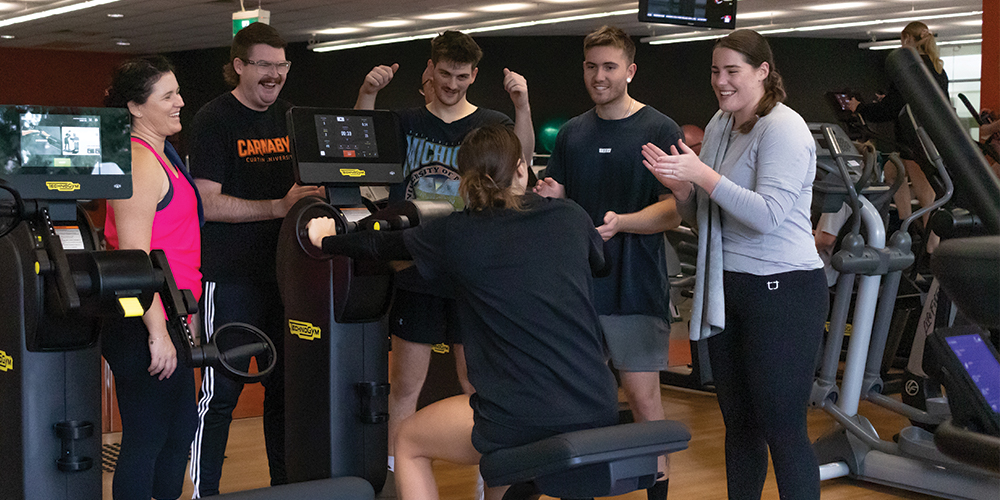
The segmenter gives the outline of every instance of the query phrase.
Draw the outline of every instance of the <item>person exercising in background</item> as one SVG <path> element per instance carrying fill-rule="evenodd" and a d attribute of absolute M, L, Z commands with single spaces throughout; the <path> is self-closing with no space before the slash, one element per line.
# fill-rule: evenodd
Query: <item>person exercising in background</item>
<path fill-rule="evenodd" d="M 651 107 L 638 102 L 628 94 L 627 87 L 636 73 L 634 43 L 620 28 L 604 26 L 584 39 L 584 80 L 595 107 L 567 122 L 560 130 L 546 170 L 548 177 L 537 182 L 534 192 L 547 197 L 572 199 L 588 212 L 607 244 L 611 275 L 594 280 L 594 298 L 611 360 L 620 373 L 621 383 L 636 421 L 664 420 L 658 372 L 668 369 L 669 325 L 669 284 L 666 271 L 664 231 L 678 226 L 680 222 L 672 194 L 643 166 L 642 145 L 652 142 L 667 148 L 682 138 L 682 132 L 674 121 Z M 661 457 L 660 469 L 665 476 L 647 491 L 650 500 L 666 499 L 669 468 L 666 457 Z"/>
<path fill-rule="evenodd" d="M 291 64 L 285 57 L 286 42 L 275 29 L 263 23 L 252 23 L 234 36 L 229 63 L 224 67 L 226 81 L 236 88 L 201 107 L 191 124 L 191 171 L 204 202 L 206 222 L 203 231 L 203 254 L 204 292 L 202 306 L 205 334 L 210 341 L 217 327 L 232 322 L 248 323 L 263 330 L 276 346 L 277 364 L 264 380 L 263 423 L 271 486 L 287 482 L 284 461 L 284 369 L 283 334 L 284 310 L 277 285 L 275 257 L 279 230 L 285 214 L 297 201 L 306 196 L 323 196 L 322 188 L 298 186 L 294 181 L 285 114 L 291 103 L 278 98 Z M 208 366 L 204 370 L 198 410 L 199 425 L 192 448 L 190 471 L 196 498 L 218 494 L 232 414 L 244 385 L 218 374 Z"/>
<path fill-rule="evenodd" d="M 467 88 L 476 81 L 482 50 L 470 36 L 456 31 L 447 31 L 431 41 L 431 55 L 422 85 L 427 102 L 425 106 L 398 110 L 401 131 L 406 140 L 407 152 L 403 170 L 406 181 L 390 188 L 389 201 L 408 199 L 435 199 L 450 201 L 456 210 L 464 209 L 465 203 L 458 191 L 459 177 L 456 160 L 461 142 L 472 129 L 493 124 L 511 126 L 522 144 L 522 155 L 530 162 L 534 141 L 526 80 L 520 75 L 505 69 L 503 83 L 514 104 L 516 121 L 497 111 L 477 107 L 467 100 Z M 417 401 L 427 375 L 432 347 L 437 344 L 452 344 L 460 382 L 464 393 L 471 394 L 475 390 L 468 380 L 464 354 L 454 315 L 454 301 L 432 287 L 413 268 L 396 273 L 393 305 L 389 315 L 389 331 L 392 337 L 389 407 L 389 468 L 393 469 L 394 453 L 393 443 L 400 423 L 416 411 Z M 391 82 L 399 64 L 377 66 L 370 71 L 360 89 L 355 109 L 373 109 L 378 92 Z M 433 98 L 426 97 L 432 91 Z"/>
<path fill-rule="evenodd" d="M 892 85 L 883 98 L 871 103 L 862 103 L 852 97 L 848 104 L 850 111 L 859 113 L 869 121 L 880 122 L 895 121 L 895 140 L 900 146 L 900 152 L 909 184 L 904 181 L 893 197 L 900 220 L 907 218 L 912 213 L 911 200 L 911 188 L 921 207 L 931 206 L 937 196 L 926 175 L 919 164 L 918 159 L 926 162 L 921 145 L 908 118 L 899 116 L 906 104 L 898 89 Z M 902 47 L 915 49 L 946 97 L 948 94 L 949 79 L 933 35 L 926 24 L 918 21 L 912 21 L 902 31 L 900 35 Z M 931 232 L 925 246 L 931 253 L 940 239 Z M 928 223 L 931 213 L 927 212 L 922 219 L 924 226 Z"/>

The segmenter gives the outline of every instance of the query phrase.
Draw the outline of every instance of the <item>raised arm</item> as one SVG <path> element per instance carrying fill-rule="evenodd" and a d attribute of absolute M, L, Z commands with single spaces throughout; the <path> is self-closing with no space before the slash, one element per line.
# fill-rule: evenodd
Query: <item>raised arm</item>
<path fill-rule="evenodd" d="M 380 65 L 375 67 L 367 74 L 361 87 L 359 93 L 354 109 L 361 110 L 370 110 L 374 109 L 377 95 L 379 91 L 387 85 L 392 79 L 399 66 L 398 62 L 391 65 L 392 66 Z"/>
<path fill-rule="evenodd" d="M 211 221 L 231 223 L 252 222 L 279 218 L 283 218 L 291 207 L 300 199 L 307 196 L 323 196 L 323 191 L 321 187 L 293 185 L 283 198 L 267 200 L 249 200 L 222 194 L 222 184 L 207 179 L 197 178 L 195 182 L 201 196 L 206 220 Z"/>
<path fill-rule="evenodd" d="M 503 81 L 505 90 L 509 93 L 515 109 L 515 125 L 514 130 L 522 146 L 522 157 L 527 165 L 531 165 L 534 152 L 535 140 L 529 102 L 527 85 L 525 77 L 504 67 L 504 77 Z"/>

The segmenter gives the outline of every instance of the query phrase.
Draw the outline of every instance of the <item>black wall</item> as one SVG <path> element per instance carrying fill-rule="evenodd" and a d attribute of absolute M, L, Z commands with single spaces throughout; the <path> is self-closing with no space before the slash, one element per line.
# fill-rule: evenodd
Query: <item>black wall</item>
<path fill-rule="evenodd" d="M 474 104 L 503 111 L 513 116 L 513 107 L 502 87 L 502 70 L 506 67 L 523 74 L 528 82 L 535 130 L 551 120 L 564 120 L 581 113 L 593 106 L 582 82 L 582 37 L 477 37 L 485 55 L 480 64 L 477 80 L 469 89 L 469 100 Z M 363 78 L 375 64 L 401 64 L 393 82 L 378 95 L 377 107 L 389 109 L 423 104 L 423 98 L 417 92 L 429 53 L 429 40 L 314 54 L 304 43 L 293 44 L 285 51 L 293 64 L 281 97 L 298 105 L 328 107 L 352 107 Z M 788 96 L 786 103 L 809 121 L 836 121 L 824 97 L 824 92 L 849 88 L 873 90 L 884 86 L 883 53 L 859 49 L 856 40 L 770 38 L 778 70 L 783 76 Z M 712 41 L 654 46 L 637 43 L 638 71 L 628 90 L 633 97 L 662 111 L 680 124 L 690 123 L 704 126 L 718 108 L 710 83 Z M 229 47 L 167 54 L 175 64 L 185 103 L 181 121 L 186 125 L 202 105 L 230 88 L 223 81 L 221 68 L 228 61 Z M 184 150 L 184 131 L 178 139 L 180 149 Z M 537 152 L 543 152 L 540 140 L 536 141 Z"/>

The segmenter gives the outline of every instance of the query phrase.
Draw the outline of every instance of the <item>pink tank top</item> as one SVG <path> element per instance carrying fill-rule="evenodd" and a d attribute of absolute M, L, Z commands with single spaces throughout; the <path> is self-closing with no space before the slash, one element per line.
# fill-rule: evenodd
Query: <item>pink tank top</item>
<path fill-rule="evenodd" d="M 167 174 L 171 187 L 168 196 L 172 196 L 164 206 L 158 206 L 152 226 L 150 248 L 164 250 L 174 278 L 179 289 L 190 289 L 197 300 L 202 294 L 202 275 L 200 271 L 201 255 L 201 243 L 197 199 L 194 188 L 180 172 L 174 172 L 153 148 L 143 140 L 132 136 L 131 141 L 147 148 L 154 154 Z M 110 248 L 119 249 L 119 241 L 113 208 L 108 205 L 105 227 L 105 237 Z"/>

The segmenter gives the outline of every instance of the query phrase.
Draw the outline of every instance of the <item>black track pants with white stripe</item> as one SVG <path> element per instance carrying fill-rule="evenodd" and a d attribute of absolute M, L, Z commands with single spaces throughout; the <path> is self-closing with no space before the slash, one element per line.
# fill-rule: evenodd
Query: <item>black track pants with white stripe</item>
<path fill-rule="evenodd" d="M 277 364 L 274 370 L 264 381 L 263 422 L 265 443 L 272 486 L 287 483 L 284 460 L 284 427 L 283 332 L 284 312 L 276 284 L 248 283 L 222 283 L 205 281 L 202 302 L 204 339 L 212 340 L 216 330 L 227 323 L 242 322 L 257 326 L 270 337 L 277 349 Z M 217 370 L 204 367 L 198 407 L 199 422 L 192 448 L 190 472 L 196 498 L 218 494 L 223 462 L 233 412 L 244 384 L 229 379 Z"/>

